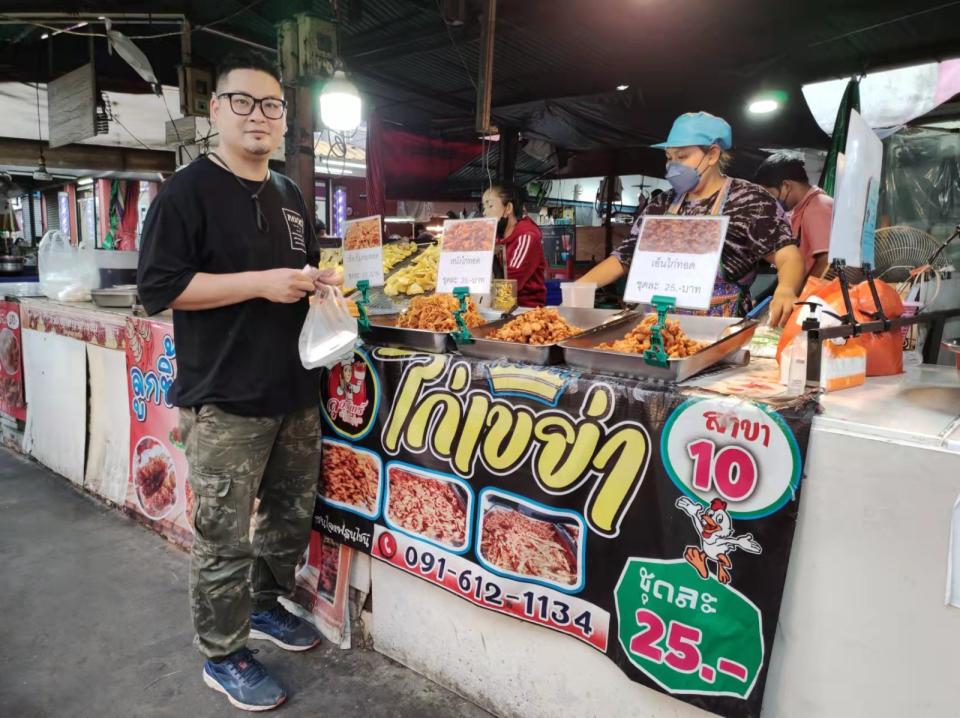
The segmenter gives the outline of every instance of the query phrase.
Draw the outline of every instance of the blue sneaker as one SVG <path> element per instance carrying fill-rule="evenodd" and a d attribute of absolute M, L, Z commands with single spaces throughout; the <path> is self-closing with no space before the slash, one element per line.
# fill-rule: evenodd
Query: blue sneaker
<path fill-rule="evenodd" d="M 205 661 L 203 671 L 203 678 L 206 685 L 216 691 L 224 694 L 234 707 L 247 711 L 266 711 L 281 705 L 286 699 L 286 693 L 281 684 L 267 673 L 266 669 L 253 657 L 254 651 L 244 648 L 217 662 Z"/>
<path fill-rule="evenodd" d="M 287 651 L 306 651 L 318 645 L 321 641 L 320 634 L 312 625 L 291 613 L 278 603 L 273 609 L 252 614 L 250 638 L 268 640 Z"/>

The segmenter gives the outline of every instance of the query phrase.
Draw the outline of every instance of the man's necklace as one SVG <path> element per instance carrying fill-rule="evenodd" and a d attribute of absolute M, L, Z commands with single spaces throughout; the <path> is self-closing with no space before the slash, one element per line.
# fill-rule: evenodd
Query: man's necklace
<path fill-rule="evenodd" d="M 260 184 L 256 191 L 250 195 L 255 207 L 257 227 L 260 232 L 265 233 L 269 231 L 269 223 L 266 216 L 263 212 L 260 203 L 259 196 L 261 192 L 265 187 L 270 179 L 270 172 L 268 168 L 266 177 Z M 231 173 L 244 190 L 249 192 L 250 188 L 247 185 L 220 156 L 211 151 L 208 156 L 219 162 L 225 169 Z"/>

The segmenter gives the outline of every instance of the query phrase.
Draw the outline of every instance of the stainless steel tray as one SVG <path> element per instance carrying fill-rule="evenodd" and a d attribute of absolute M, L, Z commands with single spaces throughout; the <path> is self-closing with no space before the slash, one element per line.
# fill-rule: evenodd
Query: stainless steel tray
<path fill-rule="evenodd" d="M 100 307 L 107 308 L 131 308 L 138 303 L 138 293 L 135 285 L 124 285 L 111 288 L 103 289 L 95 289 L 90 292 L 93 303 Z"/>
<path fill-rule="evenodd" d="M 679 383 L 735 355 L 751 340 L 759 322 L 745 319 L 679 315 L 667 315 L 671 319 L 676 319 L 687 336 L 698 341 L 712 343 L 692 356 L 681 359 L 669 359 L 669 367 L 659 367 L 647 364 L 642 355 L 596 349 L 597 344 L 620 339 L 643 320 L 644 314 L 634 314 L 560 343 L 566 364 L 593 372 L 635 378 L 650 378 L 671 383 Z"/>
<path fill-rule="evenodd" d="M 454 351 L 456 347 L 454 342 L 448 333 L 397 327 L 396 324 L 399 313 L 370 316 L 370 331 L 361 330 L 359 336 L 365 343 L 377 345 L 438 353 L 445 353 Z"/>
<path fill-rule="evenodd" d="M 560 343 L 544 345 L 531 345 L 485 338 L 502 326 L 516 318 L 516 314 L 523 313 L 528 310 L 519 311 L 515 314 L 471 330 L 474 343 L 458 345 L 459 350 L 463 355 L 483 359 L 507 359 L 539 365 L 562 364 L 563 354 Z M 616 319 L 621 312 L 615 309 L 606 309 L 555 307 L 560 315 L 570 324 L 585 331 L 593 329 Z"/>

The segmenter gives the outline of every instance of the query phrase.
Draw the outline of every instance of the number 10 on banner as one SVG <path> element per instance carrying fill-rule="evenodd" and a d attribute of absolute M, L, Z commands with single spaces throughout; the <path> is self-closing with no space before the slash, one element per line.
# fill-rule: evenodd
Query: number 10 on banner
<path fill-rule="evenodd" d="M 718 450 L 714 442 L 706 439 L 699 439 L 687 445 L 687 452 L 694 463 L 692 483 L 695 490 L 706 492 L 714 490 L 729 501 L 741 501 L 747 499 L 757 487 L 758 470 L 756 461 L 747 449 L 734 445 L 727 446 Z"/>

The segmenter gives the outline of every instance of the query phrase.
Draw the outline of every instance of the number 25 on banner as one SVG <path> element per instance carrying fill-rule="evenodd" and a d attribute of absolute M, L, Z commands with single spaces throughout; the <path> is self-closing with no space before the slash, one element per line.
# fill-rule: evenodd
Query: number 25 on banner
<path fill-rule="evenodd" d="M 615 590 L 619 627 L 619 642 L 629 661 L 668 692 L 722 695 L 747 698 L 751 693 L 763 662 L 764 646 L 760 613 L 756 606 L 733 587 L 714 580 L 704 581 L 687 561 L 633 558 L 627 563 Z"/>
<path fill-rule="evenodd" d="M 727 397 L 689 400 L 675 410 L 664 427 L 661 443 L 661 452 L 667 473 L 681 491 L 695 501 L 705 505 L 718 497 L 727 502 L 731 516 L 738 518 L 759 518 L 776 512 L 794 497 L 800 479 L 801 465 L 798 445 L 790 429 L 778 414 L 752 402 Z"/>

